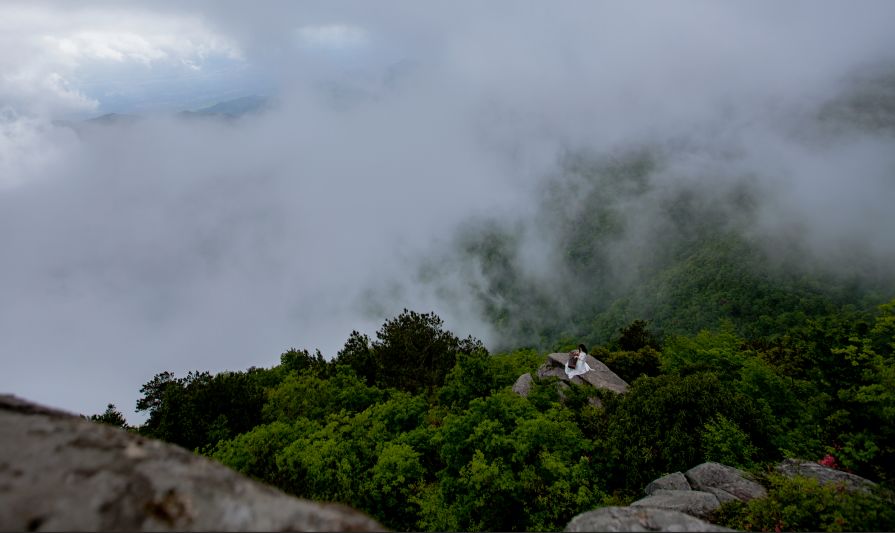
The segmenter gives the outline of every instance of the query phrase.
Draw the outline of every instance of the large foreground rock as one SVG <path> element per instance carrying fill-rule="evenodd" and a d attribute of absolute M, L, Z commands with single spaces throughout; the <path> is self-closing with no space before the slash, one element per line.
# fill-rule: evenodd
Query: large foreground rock
<path fill-rule="evenodd" d="M 801 476 L 816 479 L 822 484 L 840 484 L 850 491 L 870 492 L 877 484 L 867 479 L 850 473 L 824 466 L 815 462 L 805 461 L 793 459 L 786 459 L 776 468 L 780 473 L 788 477 Z"/>
<path fill-rule="evenodd" d="M 91 422 L 67 413 L 39 406 L 8 395 L 0 395 L 0 531 L 66 530 L 71 531 L 267 531 L 301 530 L 306 531 L 380 531 L 384 528 L 366 515 L 342 505 L 316 503 L 291 497 L 275 489 L 251 480 L 225 467 L 175 446 L 137 436 L 116 428 Z"/>
<path fill-rule="evenodd" d="M 711 493 L 693 490 L 679 490 L 657 489 L 648 496 L 630 504 L 631 507 L 649 507 L 677 511 L 697 517 L 706 517 L 721 506 L 719 499 Z"/>
<path fill-rule="evenodd" d="M 718 531 L 729 532 L 734 530 L 715 525 L 695 517 L 676 511 L 645 507 L 605 507 L 580 514 L 573 518 L 565 528 L 566 532 L 583 532 L 594 531 L 617 532 L 673 531 L 676 532 L 705 532 Z"/>
<path fill-rule="evenodd" d="M 692 468 L 684 474 L 693 489 L 712 493 L 722 502 L 734 499 L 745 501 L 757 498 L 767 497 L 767 491 L 763 486 L 749 479 L 746 473 L 735 468 L 714 462 L 707 462 Z"/>

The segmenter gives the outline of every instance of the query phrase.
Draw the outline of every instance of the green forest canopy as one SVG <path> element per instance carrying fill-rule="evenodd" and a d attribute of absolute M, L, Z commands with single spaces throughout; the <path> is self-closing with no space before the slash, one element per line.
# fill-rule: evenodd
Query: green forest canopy
<path fill-rule="evenodd" d="M 560 530 L 576 514 L 602 505 L 626 503 L 639 496 L 643 486 L 654 478 L 710 459 L 762 473 L 765 465 L 790 456 L 816 460 L 831 453 L 842 467 L 892 488 L 895 456 L 895 300 L 870 313 L 849 308 L 814 317 L 771 337 L 746 339 L 729 323 L 691 335 L 670 335 L 660 345 L 642 320 L 619 331 L 614 341 L 591 351 L 633 385 L 624 397 L 576 385 L 561 399 L 552 380 L 536 381 L 527 399 L 508 390 L 517 377 L 543 363 L 543 353 L 529 348 L 490 355 L 475 339 L 459 340 L 435 315 L 407 311 L 385 323 L 373 341 L 355 332 L 333 361 L 304 350 L 287 350 L 276 367 L 216 374 L 195 371 L 180 379 L 165 371 L 145 384 L 138 407 L 150 414 L 146 423 L 134 431 L 187 447 L 297 496 L 346 503 L 367 512 L 397 530 Z M 895 522 L 860 522 L 866 508 L 884 508 L 876 496 L 867 496 L 835 514 L 851 530 L 891 528 Z M 793 487 L 778 479 L 771 501 L 793 495 Z M 744 521 L 742 510 L 725 517 L 732 524 Z M 590 397 L 599 397 L 603 407 L 593 407 Z M 832 525 L 811 522 L 809 530 Z M 121 423 L 106 412 L 106 422 Z M 878 520 L 893 520 L 881 510 Z M 816 498 L 829 498 L 820 488 Z"/>

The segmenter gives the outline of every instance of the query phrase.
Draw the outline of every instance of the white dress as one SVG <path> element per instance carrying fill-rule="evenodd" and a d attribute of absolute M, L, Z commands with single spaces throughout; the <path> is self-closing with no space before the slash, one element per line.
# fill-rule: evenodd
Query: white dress
<path fill-rule="evenodd" d="M 576 364 L 575 368 L 570 368 L 567 361 L 565 365 L 565 372 L 569 379 L 571 379 L 576 376 L 584 374 L 587 372 L 592 370 L 589 366 L 586 361 L 587 354 L 581 351 Z"/>

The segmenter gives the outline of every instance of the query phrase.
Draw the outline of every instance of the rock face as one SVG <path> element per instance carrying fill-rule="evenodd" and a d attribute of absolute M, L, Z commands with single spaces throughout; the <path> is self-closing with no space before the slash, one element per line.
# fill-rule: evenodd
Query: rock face
<path fill-rule="evenodd" d="M 816 479 L 823 484 L 842 484 L 847 490 L 856 491 L 868 492 L 877 484 L 865 478 L 846 472 L 827 467 L 814 462 L 791 459 L 786 459 L 776 468 L 780 473 L 788 477 L 801 476 Z"/>
<path fill-rule="evenodd" d="M 717 497 L 711 493 L 693 490 L 678 490 L 658 489 L 653 491 L 651 495 L 630 504 L 631 507 L 649 507 L 682 512 L 692 516 L 704 518 L 721 505 Z"/>
<path fill-rule="evenodd" d="M 694 517 L 677 511 L 646 507 L 604 507 L 581 514 L 573 518 L 564 530 L 568 532 L 579 532 L 596 531 L 619 532 L 667 531 L 682 532 L 705 532 L 718 531 L 729 532 L 734 530 L 724 528 Z"/>
<path fill-rule="evenodd" d="M 646 486 L 644 491 L 647 495 L 651 495 L 654 491 L 662 489 L 669 490 L 691 490 L 691 487 L 685 476 L 680 472 L 674 472 L 674 473 L 664 476 L 653 481 Z"/>
<path fill-rule="evenodd" d="M 767 491 L 763 486 L 749 479 L 746 473 L 732 467 L 712 462 L 707 462 L 690 469 L 684 474 L 693 489 L 710 492 L 718 496 L 722 502 L 734 499 L 745 501 L 757 498 L 767 497 Z"/>
<path fill-rule="evenodd" d="M 718 500 L 721 505 L 729 501 L 744 501 L 721 489 L 713 487 L 704 487 L 703 491 L 714 495 Z"/>
<path fill-rule="evenodd" d="M 43 407 L 6 395 L 0 395 L 0 530 L 137 531 L 268 531 L 291 530 L 322 531 L 383 531 L 383 526 L 362 513 L 339 504 L 320 504 L 292 497 L 277 490 L 249 479 L 225 467 L 175 446 L 131 434 L 119 429 L 95 423 L 64 412 Z"/>

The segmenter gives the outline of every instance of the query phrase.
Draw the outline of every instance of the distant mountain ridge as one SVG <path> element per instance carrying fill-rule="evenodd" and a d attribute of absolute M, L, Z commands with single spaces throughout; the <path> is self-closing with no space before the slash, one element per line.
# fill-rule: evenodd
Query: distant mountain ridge
<path fill-rule="evenodd" d="M 193 110 L 185 110 L 175 113 L 175 117 L 191 119 L 204 118 L 232 120 L 248 115 L 260 113 L 269 108 L 270 100 L 267 96 L 249 95 L 227 100 L 221 101 L 209 106 Z M 78 121 L 66 120 L 57 120 L 52 122 L 55 126 L 71 128 L 81 135 L 86 130 L 94 128 L 115 125 L 129 125 L 141 121 L 145 116 L 137 114 L 109 112 L 95 117 Z"/>
<path fill-rule="evenodd" d="M 257 113 L 266 109 L 270 103 L 267 97 L 255 95 L 249 95 L 216 103 L 210 106 L 190 111 L 181 111 L 177 116 L 188 117 L 201 117 L 218 116 L 228 118 L 237 118 L 249 114 Z"/>

